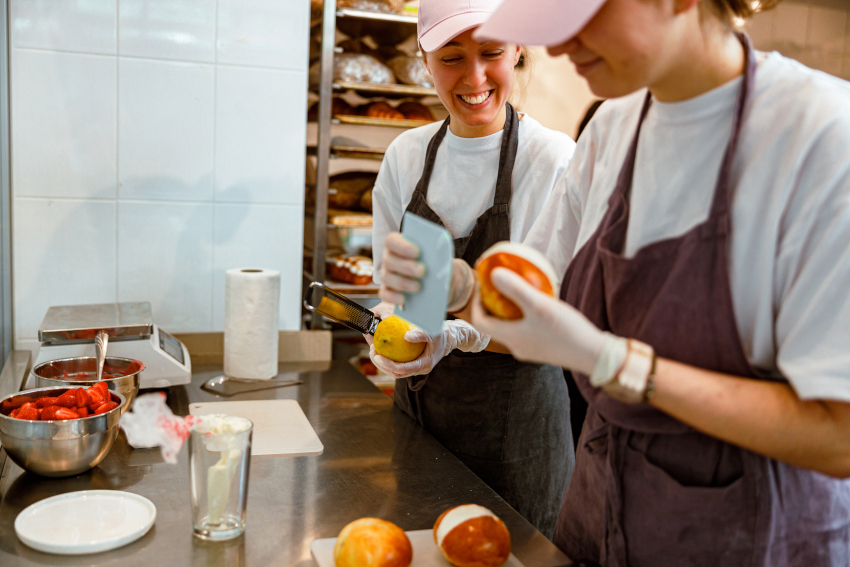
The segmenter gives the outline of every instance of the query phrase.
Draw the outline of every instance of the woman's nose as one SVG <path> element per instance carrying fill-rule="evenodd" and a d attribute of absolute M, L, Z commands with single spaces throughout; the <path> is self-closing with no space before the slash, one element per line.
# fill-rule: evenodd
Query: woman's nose
<path fill-rule="evenodd" d="M 555 57 L 564 54 L 568 55 L 576 51 L 579 47 L 580 43 L 576 36 L 558 45 L 548 47 L 547 51 L 550 56 Z"/>
<path fill-rule="evenodd" d="M 464 78 L 464 82 L 469 86 L 474 87 L 478 86 L 486 82 L 486 67 L 483 62 L 473 58 L 467 67 Z"/>

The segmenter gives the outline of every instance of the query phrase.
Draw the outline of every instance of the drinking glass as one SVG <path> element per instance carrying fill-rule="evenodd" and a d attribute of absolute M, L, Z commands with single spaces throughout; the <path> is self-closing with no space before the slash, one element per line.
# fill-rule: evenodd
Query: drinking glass
<path fill-rule="evenodd" d="M 194 535 L 205 540 L 221 541 L 237 537 L 244 532 L 249 473 L 252 431 L 253 425 L 250 420 L 239 417 L 216 414 L 201 417 L 191 430 L 189 442 L 190 488 Z"/>

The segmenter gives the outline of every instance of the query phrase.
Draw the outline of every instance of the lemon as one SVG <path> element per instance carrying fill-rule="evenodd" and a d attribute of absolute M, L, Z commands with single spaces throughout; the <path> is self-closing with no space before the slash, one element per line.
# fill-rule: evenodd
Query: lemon
<path fill-rule="evenodd" d="M 391 315 L 379 323 L 374 335 L 374 346 L 377 353 L 395 362 L 409 362 L 419 357 L 425 349 L 426 343 L 410 343 L 404 339 L 405 333 L 418 327 L 396 315 Z"/>

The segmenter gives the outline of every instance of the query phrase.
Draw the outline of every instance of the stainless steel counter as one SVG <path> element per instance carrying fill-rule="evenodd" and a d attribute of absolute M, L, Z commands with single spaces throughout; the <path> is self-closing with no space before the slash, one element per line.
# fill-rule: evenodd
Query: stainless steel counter
<path fill-rule="evenodd" d="M 189 478 L 186 449 L 181 452 L 178 465 L 163 464 L 157 450 L 132 450 L 120 435 L 108 457 L 92 471 L 67 479 L 48 479 L 24 472 L 7 458 L 0 479 L 0 566 L 9 567 L 28 565 L 143 565 L 147 567 L 172 567 L 188 565 L 233 566 L 297 565 L 314 566 L 309 547 L 315 538 L 334 537 L 346 523 L 367 515 L 391 520 L 406 530 L 429 529 L 442 511 L 454 505 L 472 502 L 488 507 L 503 519 L 511 531 L 514 554 L 528 567 L 544 567 L 570 564 L 564 555 L 451 454 L 400 411 L 349 364 L 335 361 L 326 371 L 305 365 L 282 366 L 280 370 L 301 378 L 303 385 L 239 395 L 228 399 L 297 399 L 324 446 L 324 453 L 316 457 L 255 457 L 251 464 L 246 534 L 230 543 L 205 543 L 192 536 L 188 490 Z M 137 493 L 151 500 L 158 510 L 155 526 L 140 540 L 117 550 L 87 556 L 58 556 L 40 553 L 24 546 L 14 534 L 14 519 L 25 507 L 49 496 L 85 489 L 115 489 Z M 191 385 L 167 389 L 170 405 L 176 414 L 187 415 L 189 403 L 219 399 L 200 389 L 200 384 L 222 372 L 216 366 L 197 366 Z"/>

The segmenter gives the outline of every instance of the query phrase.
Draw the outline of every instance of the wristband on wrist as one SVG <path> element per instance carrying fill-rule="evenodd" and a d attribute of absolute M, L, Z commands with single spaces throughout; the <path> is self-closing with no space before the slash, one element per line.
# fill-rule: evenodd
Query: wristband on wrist
<path fill-rule="evenodd" d="M 610 394 L 620 400 L 631 403 L 645 402 L 649 383 L 653 371 L 655 356 L 651 346 L 633 339 L 628 339 L 628 353 L 622 368 L 608 389 Z"/>

